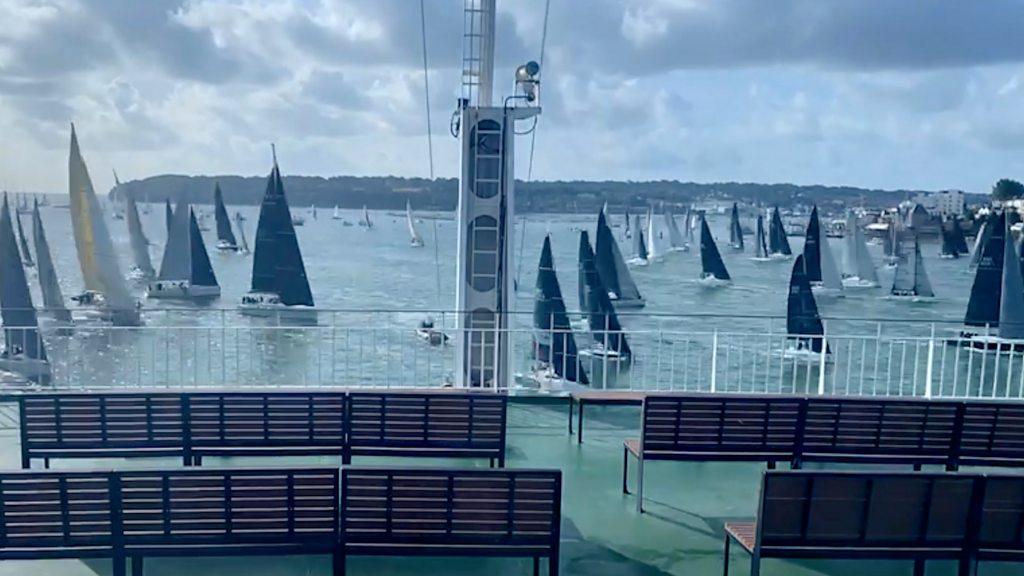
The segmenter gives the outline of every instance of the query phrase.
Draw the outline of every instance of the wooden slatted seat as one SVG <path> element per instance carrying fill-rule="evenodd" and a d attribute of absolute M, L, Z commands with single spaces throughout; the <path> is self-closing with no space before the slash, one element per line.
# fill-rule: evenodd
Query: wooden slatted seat
<path fill-rule="evenodd" d="M 1019 403 L 1001 402 L 981 402 L 969 401 L 964 403 L 963 409 L 961 438 L 954 448 L 954 466 L 970 465 L 983 466 L 1003 466 L 1020 467 L 1024 466 L 1024 405 Z"/>
<path fill-rule="evenodd" d="M 21 463 L 23 468 L 30 468 L 32 459 L 41 457 L 48 468 L 50 458 L 91 458 L 145 456 L 180 456 L 187 465 L 189 461 L 186 445 L 186 430 L 184 400 L 180 394 L 146 394 L 132 393 L 82 394 L 31 394 L 19 398 L 21 449 Z"/>
<path fill-rule="evenodd" d="M 142 576 L 144 557 L 309 554 L 336 554 L 339 541 L 339 474 L 336 468 L 311 468 L 212 470 L 194 468 L 172 471 L 120 472 L 124 551 L 132 560 L 132 576 Z"/>
<path fill-rule="evenodd" d="M 349 394 L 347 419 L 348 427 L 348 442 L 345 463 L 350 463 L 352 456 L 395 456 L 485 458 L 502 468 L 505 464 L 507 398 L 502 395 L 471 393 L 369 393 L 359 392 Z"/>
<path fill-rule="evenodd" d="M 944 465 L 948 463 L 957 425 L 959 403 L 938 401 L 844 398 L 811 398 L 807 401 L 801 440 L 793 460 L 795 468 L 808 461 L 897 464 L 912 465 L 919 469 L 921 465 Z"/>
<path fill-rule="evenodd" d="M 959 559 L 961 576 L 969 571 L 978 496 L 983 478 L 976 475 L 905 473 L 767 471 L 764 476 L 756 524 L 735 524 L 725 534 L 724 575 L 728 576 L 729 544 L 734 539 L 752 556 L 750 575 L 758 576 L 763 558 L 907 559 L 915 562 L 915 574 L 924 574 L 924 561 L 934 559 Z"/>
<path fill-rule="evenodd" d="M 190 451 L 196 464 L 202 464 L 202 456 L 255 456 L 300 454 L 305 455 L 332 455 L 343 456 L 345 443 L 345 411 L 346 397 L 343 392 L 273 392 L 267 393 L 239 392 L 235 393 L 189 393 L 188 398 L 188 416 Z"/>
<path fill-rule="evenodd" d="M 976 555 L 979 561 L 1001 561 L 1024 562 L 1024 477 L 990 476 L 985 478 L 985 489 L 981 504 L 979 527 L 977 532 Z"/>
<path fill-rule="evenodd" d="M 561 472 L 557 470 L 481 470 L 345 468 L 342 477 L 342 547 L 344 555 L 399 556 L 454 556 L 529 557 L 534 559 L 534 575 L 539 574 L 539 559 L 548 559 L 548 573 L 554 576 L 558 571 L 561 506 Z"/>
<path fill-rule="evenodd" d="M 694 395 L 651 395 L 644 399 L 640 440 L 627 440 L 624 446 L 622 486 L 623 492 L 627 493 L 628 462 L 631 454 L 638 461 L 637 484 L 637 508 L 641 513 L 645 460 L 701 461 L 743 461 L 766 462 L 770 468 L 777 462 L 790 460 L 795 451 L 801 424 L 803 399 L 777 396 Z"/>

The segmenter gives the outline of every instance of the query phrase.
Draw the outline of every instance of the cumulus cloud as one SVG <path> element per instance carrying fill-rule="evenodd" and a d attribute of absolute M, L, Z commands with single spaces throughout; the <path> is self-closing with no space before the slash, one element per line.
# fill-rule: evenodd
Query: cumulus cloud
<path fill-rule="evenodd" d="M 1024 172 L 1024 114 L 1019 105 L 1024 46 L 1011 41 L 1024 17 L 1024 1 L 955 2 L 932 0 L 552 0 L 543 79 L 543 113 L 536 142 L 534 177 L 787 181 L 896 187 L 962 187 L 978 191 L 998 177 Z M 292 173 L 422 175 L 427 173 L 419 2 L 409 0 L 0 0 L 0 129 L 5 133 L 4 150 L 18 160 L 0 164 L 3 180 L 25 189 L 63 190 L 68 121 L 76 120 L 89 162 L 101 174 L 114 165 L 128 178 L 158 173 L 263 173 L 268 165 L 268 142 L 278 142 L 284 168 Z M 458 146 L 447 134 L 447 120 L 459 93 L 463 0 L 426 1 L 437 173 L 451 177 L 458 172 Z M 539 57 L 545 0 L 500 0 L 498 22 L 498 93 L 509 90 L 513 65 Z"/>

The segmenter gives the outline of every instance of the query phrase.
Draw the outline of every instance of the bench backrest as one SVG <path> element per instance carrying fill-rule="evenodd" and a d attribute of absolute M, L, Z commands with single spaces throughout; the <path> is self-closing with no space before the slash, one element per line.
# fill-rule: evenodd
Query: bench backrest
<path fill-rule="evenodd" d="M 736 452 L 774 454 L 791 454 L 794 450 L 799 428 L 799 418 L 802 398 L 770 397 L 654 396 L 645 397 L 643 409 L 643 448 L 644 452 L 663 451 L 706 452 L 710 453 Z"/>
<path fill-rule="evenodd" d="M 81 547 L 113 550 L 117 519 L 111 497 L 112 473 L 84 473 L 12 472 L 0 474 L 0 556 L 6 549 L 27 548 L 39 550 L 54 550 Z"/>
<path fill-rule="evenodd" d="M 1024 405 L 1019 403 L 999 402 L 965 402 L 963 410 L 961 439 L 956 449 L 958 463 L 962 465 L 1011 465 L 1024 466 Z"/>
<path fill-rule="evenodd" d="M 557 549 L 560 534 L 561 474 L 560 470 L 534 470 L 480 469 L 472 470 L 430 469 L 376 469 L 355 467 L 343 469 L 342 506 L 344 510 L 342 537 L 346 548 L 357 549 L 361 546 L 438 546 L 453 547 L 479 545 L 541 549 Z"/>
<path fill-rule="evenodd" d="M 339 513 L 339 476 L 336 468 L 259 469 L 228 470 L 187 469 L 171 471 L 136 471 L 120 473 L 125 547 L 130 547 L 196 545 L 273 544 L 330 548 L 338 539 Z"/>
<path fill-rule="evenodd" d="M 1024 556 L 1024 477 L 990 476 L 985 479 L 984 496 L 982 500 L 977 541 L 980 550 L 1014 554 L 1019 557 Z"/>
<path fill-rule="evenodd" d="M 496 453 L 504 453 L 506 437 L 505 430 L 507 407 L 507 399 L 504 395 L 447 393 L 424 394 L 408 393 L 359 393 L 350 393 L 348 406 L 349 446 L 353 448 L 399 448 L 492 450 Z"/>
<path fill-rule="evenodd" d="M 306 446 L 337 447 L 340 454 L 345 440 L 345 393 L 339 392 L 303 393 L 297 392 L 192 393 L 188 395 L 190 444 L 197 447 L 271 447 Z"/>
<path fill-rule="evenodd" d="M 44 449 L 69 449 L 98 448 L 102 449 L 137 448 L 181 448 L 184 444 L 185 419 L 182 396 L 174 394 L 32 394 L 20 398 L 21 436 L 23 450 Z"/>
<path fill-rule="evenodd" d="M 983 478 L 976 475 L 907 473 L 780 472 L 767 471 L 763 481 L 758 522 L 758 544 L 762 549 L 809 547 L 846 548 L 879 548 L 954 549 L 969 546 L 969 526 L 975 487 Z"/>
<path fill-rule="evenodd" d="M 846 457 L 860 461 L 888 461 L 896 458 L 900 463 L 927 464 L 947 464 L 954 440 L 958 411 L 958 403 L 933 401 L 833 398 L 809 398 L 807 402 L 802 442 L 799 447 L 803 459 L 829 460 Z"/>

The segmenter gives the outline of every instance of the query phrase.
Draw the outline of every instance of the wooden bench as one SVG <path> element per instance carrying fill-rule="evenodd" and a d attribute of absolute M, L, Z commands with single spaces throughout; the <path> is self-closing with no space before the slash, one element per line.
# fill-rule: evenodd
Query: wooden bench
<path fill-rule="evenodd" d="M 954 446 L 951 465 L 955 468 L 962 466 L 1001 466 L 1020 467 L 1024 466 L 1024 404 L 1017 402 L 969 402 L 964 402 L 958 442 Z"/>
<path fill-rule="evenodd" d="M 382 393 L 354 392 L 349 394 L 347 418 L 348 438 L 344 463 L 349 464 L 353 456 L 395 456 L 473 458 L 487 458 L 492 466 L 505 467 L 507 399 L 504 395 L 469 393 Z"/>
<path fill-rule="evenodd" d="M 533 558 L 534 575 L 539 574 L 541 557 L 548 559 L 548 573 L 553 576 L 558 574 L 561 507 L 561 472 L 556 470 L 459 470 L 345 468 L 342 474 L 342 555 L 399 556 L 464 556 Z M 339 574 L 344 571 L 344 558 L 341 563 Z"/>
<path fill-rule="evenodd" d="M 330 554 L 339 565 L 340 522 L 339 473 L 336 468 L 245 469 L 220 470 L 192 468 L 172 471 L 120 472 L 123 535 L 121 539 L 125 555 L 131 558 L 133 576 L 143 576 L 143 557 L 244 555 L 248 556 Z"/>
<path fill-rule="evenodd" d="M 957 435 L 960 403 L 943 401 L 813 397 L 805 400 L 802 435 L 792 459 L 793 468 L 798 468 L 805 462 L 859 463 L 912 465 L 918 471 L 922 465 L 950 465 L 951 450 Z"/>
<path fill-rule="evenodd" d="M 644 398 L 641 440 L 626 440 L 624 444 L 622 490 L 627 493 L 628 460 L 631 455 L 638 460 L 637 483 L 637 511 L 643 513 L 644 462 L 648 460 L 703 461 L 743 461 L 766 462 L 770 469 L 777 463 L 791 460 L 799 440 L 799 431 L 802 427 L 803 399 L 779 396 L 732 397 L 720 395 L 698 395 L 676 396 L 651 395 Z"/>
<path fill-rule="evenodd" d="M 203 456 L 331 455 L 344 456 L 346 436 L 346 395 L 342 392 L 239 392 L 235 393 L 188 393 L 187 398 L 188 445 L 194 464 L 201 465 Z"/>
<path fill-rule="evenodd" d="M 142 394 L 138 393 L 84 394 L 66 393 L 62 394 L 32 394 L 19 397 L 19 406 L 22 468 L 30 468 L 32 459 L 42 458 L 47 469 L 51 458 L 114 458 L 135 456 L 180 457 L 187 466 L 191 459 L 186 445 L 187 417 L 186 397 L 179 394 Z"/>
<path fill-rule="evenodd" d="M 961 576 L 976 572 L 977 561 L 1024 561 L 1024 477 L 994 476 L 952 473 L 888 472 L 765 472 L 756 521 L 725 523 L 724 574 L 728 576 L 730 541 L 736 541 L 751 557 L 751 576 L 758 576 L 762 558 L 906 559 L 914 561 L 914 574 L 923 576 L 926 560 L 942 559 L 957 560 Z"/>

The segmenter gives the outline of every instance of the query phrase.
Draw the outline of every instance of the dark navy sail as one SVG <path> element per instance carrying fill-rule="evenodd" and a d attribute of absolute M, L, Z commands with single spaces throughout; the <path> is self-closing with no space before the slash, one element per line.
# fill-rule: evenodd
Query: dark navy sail
<path fill-rule="evenodd" d="M 764 221 L 763 216 L 759 214 L 757 218 L 756 225 L 755 248 L 755 258 L 766 258 L 768 255 L 768 251 L 764 228 Z"/>
<path fill-rule="evenodd" d="M 712 276 L 720 280 L 726 281 L 731 279 L 712 236 L 706 220 L 703 216 L 701 219 L 701 230 L 700 247 L 702 267 L 702 277 L 708 277 Z"/>
<path fill-rule="evenodd" d="M 215 216 L 219 245 L 228 248 L 235 248 L 237 243 L 223 199 L 222 193 L 218 182 L 215 186 L 214 196 L 215 204 Z"/>
<path fill-rule="evenodd" d="M 805 242 L 803 250 L 804 262 L 806 269 L 806 277 L 808 282 L 822 282 L 821 254 L 821 246 L 820 223 L 816 205 L 812 210 L 806 232 Z"/>
<path fill-rule="evenodd" d="M 28 358 L 38 360 L 46 360 L 46 355 L 38 329 L 38 321 L 20 256 L 6 194 L 0 212 L 0 315 L 3 325 L 5 348 L 4 352 L 5 356 L 23 355 Z"/>
<path fill-rule="evenodd" d="M 558 376 L 565 380 L 588 385 L 587 375 L 579 364 L 578 350 L 572 331 L 563 297 L 554 266 L 549 237 L 545 237 L 537 275 L 534 309 L 534 344 L 537 360 L 548 364 Z"/>
<path fill-rule="evenodd" d="M 965 238 L 960 222 L 959 218 L 955 217 L 951 221 L 952 226 L 951 229 L 951 236 L 955 247 L 959 255 L 967 255 L 970 251 Z"/>
<path fill-rule="evenodd" d="M 58 321 L 67 323 L 72 320 L 70 312 L 66 307 L 45 234 L 39 208 L 39 202 L 34 200 L 33 217 L 33 237 L 38 263 L 39 284 L 42 295 L 44 311 L 49 312 Z"/>
<path fill-rule="evenodd" d="M 169 198 L 165 200 L 165 216 L 166 230 L 169 231 L 171 230 L 173 219 L 173 212 Z"/>
<path fill-rule="evenodd" d="M 956 241 L 954 237 L 954 232 L 951 228 L 959 228 L 957 222 L 955 221 L 944 222 L 940 228 L 942 242 L 941 247 L 940 255 L 945 258 L 959 258 L 960 254 L 956 245 Z"/>
<path fill-rule="evenodd" d="M 791 275 L 787 305 L 787 333 L 790 339 L 796 342 L 798 348 L 811 350 L 818 353 L 822 351 L 824 328 L 817 307 L 806 271 L 804 256 L 800 254 L 795 261 Z"/>
<path fill-rule="evenodd" d="M 595 269 L 594 255 L 590 246 L 588 233 L 585 230 L 580 233 L 580 237 L 578 249 L 578 271 L 577 282 L 579 310 L 584 313 L 588 310 L 587 293 L 587 282 L 586 271 L 589 269 Z"/>
<path fill-rule="evenodd" d="M 284 305 L 314 306 L 314 302 L 308 282 L 278 166 L 276 162 L 268 179 L 267 186 L 261 206 L 256 235 L 252 276 L 251 291 L 276 293 Z"/>
<path fill-rule="evenodd" d="M 734 201 L 731 212 L 730 227 L 730 245 L 737 250 L 744 250 L 744 241 L 742 227 L 739 219 L 738 206 Z"/>
<path fill-rule="evenodd" d="M 1006 217 L 1004 212 L 997 217 L 989 219 L 986 228 L 989 232 L 985 244 L 978 247 L 980 256 L 971 291 L 964 323 L 970 326 L 998 326 L 1000 310 L 1006 227 Z"/>
<path fill-rule="evenodd" d="M 595 261 L 586 232 L 581 232 L 580 248 L 582 255 L 580 259 L 587 294 L 585 298 L 587 305 L 586 312 L 589 326 L 593 339 L 601 349 L 618 353 L 622 357 L 627 357 L 631 355 L 631 351 L 612 303 L 608 295 L 608 289 L 603 285 L 601 277 L 596 267 L 592 265 Z"/>
<path fill-rule="evenodd" d="M 596 246 L 595 265 L 601 277 L 601 281 L 611 295 L 618 301 L 627 301 L 635 305 L 638 304 L 642 305 L 643 299 L 627 267 L 602 210 L 599 214 L 595 242 Z"/>
<path fill-rule="evenodd" d="M 33 259 L 29 248 L 20 217 L 21 213 L 19 209 L 15 214 L 17 229 L 17 234 L 24 266 L 33 267 L 34 265 Z"/>
<path fill-rule="evenodd" d="M 193 211 L 189 207 L 189 223 L 191 262 L 190 281 L 192 285 L 205 286 L 219 286 L 215 275 Z"/>
<path fill-rule="evenodd" d="M 792 255 L 792 253 L 778 207 L 776 206 L 773 211 L 769 227 L 769 254 Z"/>

